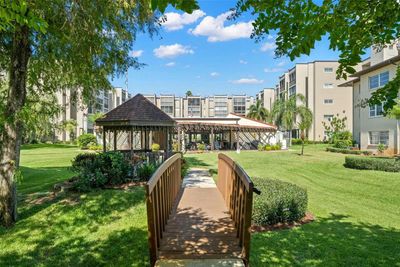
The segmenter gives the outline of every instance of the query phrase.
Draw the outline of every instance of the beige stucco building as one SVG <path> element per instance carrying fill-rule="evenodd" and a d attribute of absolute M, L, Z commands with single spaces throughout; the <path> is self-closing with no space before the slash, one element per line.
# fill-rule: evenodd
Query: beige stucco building
<path fill-rule="evenodd" d="M 275 88 L 263 88 L 256 96 L 256 100 L 260 100 L 264 108 L 265 108 L 269 111 L 271 111 L 272 107 L 276 97 L 276 93 Z"/>
<path fill-rule="evenodd" d="M 360 146 L 361 149 L 366 149 L 376 151 L 379 144 L 384 144 L 387 148 L 387 152 L 391 154 L 400 152 L 399 122 L 393 119 L 383 116 L 383 105 L 379 105 L 369 106 L 361 105 L 363 101 L 370 98 L 372 93 L 395 77 L 397 68 L 400 63 L 400 49 L 394 44 L 380 50 L 372 49 L 370 58 L 362 62 L 360 71 L 351 76 L 356 78 L 344 85 L 353 85 L 354 116 L 353 123 L 353 137 Z"/>
<path fill-rule="evenodd" d="M 353 122 L 352 121 L 353 112 L 352 107 L 353 103 L 352 96 L 352 86 L 346 86 L 338 87 L 345 81 L 336 79 L 336 71 L 339 65 L 338 61 L 325 61 L 321 60 L 307 63 L 299 63 L 280 76 L 275 92 L 275 99 L 287 98 L 296 94 L 302 94 L 306 100 L 306 106 L 313 112 L 313 123 L 311 128 L 308 133 L 309 140 L 316 140 L 320 141 L 326 138 L 325 130 L 323 126 L 323 121 L 328 122 L 334 115 L 347 116 L 347 127 L 349 131 L 352 131 Z M 296 129 L 293 134 L 296 138 L 299 133 Z"/>
<path fill-rule="evenodd" d="M 192 96 L 180 97 L 172 95 L 158 95 L 153 94 L 149 95 L 143 95 L 167 114 L 175 118 L 215 118 L 213 117 L 221 118 L 226 117 L 231 113 L 242 115 L 246 115 L 250 107 L 254 102 L 254 98 L 246 95 L 217 95 L 205 97 L 199 96 Z"/>

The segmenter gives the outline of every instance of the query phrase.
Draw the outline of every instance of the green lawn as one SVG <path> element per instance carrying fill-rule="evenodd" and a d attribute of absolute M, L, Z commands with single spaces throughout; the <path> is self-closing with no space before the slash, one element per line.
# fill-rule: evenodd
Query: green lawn
<path fill-rule="evenodd" d="M 400 266 L 400 174 L 374 171 L 362 171 L 343 168 L 344 155 L 340 154 L 325 152 L 322 146 L 311 145 L 306 147 L 306 155 L 298 156 L 299 147 L 294 147 L 294 151 L 267 152 L 249 151 L 243 151 L 239 154 L 232 152 L 226 153 L 239 162 L 242 167 L 253 177 L 277 178 L 297 184 L 307 189 L 309 197 L 309 209 L 317 218 L 316 222 L 291 230 L 255 234 L 252 239 L 251 262 L 253 266 L 275 265 L 280 266 L 307 265 L 334 266 L 342 265 L 371 266 Z M 195 154 L 188 156 L 188 161 L 195 166 L 214 169 L 217 163 L 217 154 Z"/>
<path fill-rule="evenodd" d="M 65 180 L 73 175 L 68 169 L 72 158 L 79 152 L 77 147 L 57 145 L 26 146 L 22 151 L 22 170 L 24 178 L 18 187 L 19 193 L 19 220 L 13 228 L 7 230 L 0 227 L 0 266 L 97 266 L 101 265 L 114 266 L 147 266 L 148 259 L 146 213 L 144 202 L 144 190 L 140 188 L 135 188 L 128 191 L 108 190 L 98 191 L 87 194 L 62 194 L 55 198 L 48 194 L 48 190 L 57 182 Z"/>
<path fill-rule="evenodd" d="M 228 154 L 238 161 L 251 176 L 277 178 L 295 183 L 306 188 L 309 194 L 309 210 L 317 216 L 316 222 L 291 230 L 254 234 L 252 239 L 251 262 L 252 266 L 266 266 L 271 265 L 284 266 L 303 265 L 336 266 L 340 265 L 373 266 L 400 266 L 400 174 L 371 171 L 350 170 L 343 167 L 344 155 L 324 152 L 322 146 L 306 146 L 306 156 L 298 156 L 297 151 L 275 152 L 243 152 L 239 155 L 234 152 Z M 24 178 L 19 186 L 19 220 L 13 229 L 0 228 L 0 266 L 146 266 L 148 261 L 146 214 L 143 188 L 134 188 L 126 191 L 112 190 L 97 191 L 86 194 L 62 194 L 54 198 L 48 192 L 56 182 L 65 180 L 73 175 L 68 169 L 72 158 L 79 152 L 76 147 L 56 145 L 25 146 L 22 152 L 22 169 Z M 217 153 L 187 155 L 190 165 L 210 169 L 216 169 Z"/>

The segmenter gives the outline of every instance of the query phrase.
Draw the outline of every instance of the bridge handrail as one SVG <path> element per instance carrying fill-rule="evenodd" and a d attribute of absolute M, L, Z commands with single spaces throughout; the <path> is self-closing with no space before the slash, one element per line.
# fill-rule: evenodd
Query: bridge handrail
<path fill-rule="evenodd" d="M 174 206 L 175 201 L 180 190 L 182 181 L 181 172 L 181 154 L 177 153 L 165 161 L 155 172 L 146 184 L 145 186 L 146 190 L 146 200 L 148 224 L 148 236 L 150 255 L 150 260 L 151 266 L 154 266 L 158 257 L 158 250 L 163 233 L 168 220 Z"/>

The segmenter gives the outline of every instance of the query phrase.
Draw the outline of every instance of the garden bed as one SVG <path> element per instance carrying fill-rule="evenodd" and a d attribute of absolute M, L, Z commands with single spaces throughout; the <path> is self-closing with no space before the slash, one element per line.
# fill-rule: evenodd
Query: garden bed
<path fill-rule="evenodd" d="M 315 220 L 315 216 L 310 212 L 306 212 L 305 216 L 301 219 L 297 221 L 293 222 L 278 223 L 271 225 L 252 225 L 251 228 L 251 232 L 254 233 L 262 232 L 275 231 L 289 229 L 296 227 L 313 222 Z"/>
<path fill-rule="evenodd" d="M 327 147 L 326 150 L 327 152 L 340 153 L 344 154 L 361 155 L 372 155 L 372 151 L 362 150 L 355 150 L 351 149 L 343 148 Z"/>

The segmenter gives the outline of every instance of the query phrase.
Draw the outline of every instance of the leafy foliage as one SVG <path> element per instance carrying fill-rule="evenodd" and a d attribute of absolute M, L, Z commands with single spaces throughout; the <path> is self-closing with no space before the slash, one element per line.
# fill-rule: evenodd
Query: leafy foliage
<path fill-rule="evenodd" d="M 355 66 L 359 63 L 366 50 L 372 46 L 382 47 L 392 42 L 400 36 L 400 4 L 398 0 L 373 1 L 365 0 L 332 0 L 320 1 L 302 0 L 280 1 L 248 0 L 239 0 L 236 7 L 237 11 L 236 17 L 245 12 L 250 11 L 256 16 L 252 37 L 259 41 L 273 32 L 277 31 L 275 55 L 279 57 L 287 56 L 292 60 L 302 55 L 309 55 L 316 43 L 327 35 L 330 43 L 330 49 L 339 51 L 339 67 L 336 75 L 347 79 L 347 75 L 355 72 Z M 400 67 L 398 67 L 396 77 L 385 86 L 372 94 L 370 104 L 385 103 L 385 109 L 389 110 L 395 103 L 400 87 Z"/>
<path fill-rule="evenodd" d="M 156 143 L 153 143 L 151 146 L 151 150 L 156 152 L 160 150 L 160 145 Z"/>
<path fill-rule="evenodd" d="M 268 110 L 267 109 L 263 107 L 261 100 L 257 100 L 256 103 L 251 105 L 248 112 L 247 117 L 258 120 L 262 121 L 266 121 L 269 120 L 270 115 Z"/>
<path fill-rule="evenodd" d="M 97 145 L 97 141 L 96 136 L 95 136 L 92 134 L 83 134 L 78 137 L 77 142 L 78 146 L 82 149 L 86 149 L 90 146 L 88 145 Z"/>
<path fill-rule="evenodd" d="M 157 168 L 156 165 L 155 165 L 151 163 L 145 163 L 141 165 L 137 168 L 137 175 L 140 179 L 142 181 L 147 181 L 151 178 L 152 174 L 156 171 Z"/>
<path fill-rule="evenodd" d="M 252 178 L 257 188 L 261 191 L 261 195 L 256 195 L 254 199 L 253 212 L 252 219 L 255 224 L 262 225 L 269 225 L 278 223 L 291 222 L 297 221 L 304 217 L 307 209 L 308 199 L 306 190 L 294 184 L 273 179 L 259 178 Z"/>
<path fill-rule="evenodd" d="M 328 123 L 324 121 L 322 123 L 324 129 L 327 134 L 329 143 L 334 143 L 338 141 L 339 140 L 351 140 L 352 138 L 353 137 L 349 137 L 348 131 L 344 130 L 346 129 L 347 117 L 345 116 L 341 118 L 340 118 L 339 114 L 336 114 Z"/>
<path fill-rule="evenodd" d="M 201 143 L 197 144 L 197 146 L 198 150 L 203 151 L 207 148 L 206 147 L 205 144 Z"/>
<path fill-rule="evenodd" d="M 344 166 L 348 168 L 356 169 L 369 170 L 376 170 L 390 172 L 400 172 L 400 160 L 395 158 L 372 157 L 346 157 Z"/>
<path fill-rule="evenodd" d="M 340 131 L 342 132 L 335 133 L 333 136 L 333 146 L 336 148 L 347 148 L 352 146 L 353 142 L 352 133 L 349 131 Z"/>
<path fill-rule="evenodd" d="M 130 167 L 129 163 L 120 152 L 108 152 L 104 153 L 85 153 L 77 155 L 72 162 L 71 170 L 78 174 L 78 178 L 75 184 L 75 188 L 80 191 L 88 191 L 94 188 L 100 188 L 106 185 L 114 185 L 123 183 L 129 181 Z"/>

